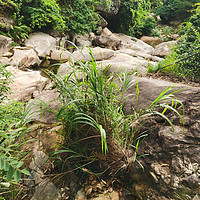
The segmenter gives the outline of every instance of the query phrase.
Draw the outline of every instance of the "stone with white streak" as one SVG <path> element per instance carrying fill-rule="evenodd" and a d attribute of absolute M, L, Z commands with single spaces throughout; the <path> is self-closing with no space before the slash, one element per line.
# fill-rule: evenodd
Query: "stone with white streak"
<path fill-rule="evenodd" d="M 171 52 L 172 54 L 172 49 L 175 45 L 176 47 L 177 41 L 170 41 L 168 42 L 164 42 L 156 46 L 153 52 L 152 53 L 153 56 L 157 56 L 162 57 L 168 56 Z"/>
<path fill-rule="evenodd" d="M 53 37 L 45 33 L 40 32 L 36 32 L 36 33 L 31 34 L 28 40 L 25 41 L 25 44 L 28 46 L 32 46 L 35 50 L 37 53 L 39 57 L 45 57 L 45 56 L 50 54 L 50 50 L 55 49 L 57 44 L 57 40 Z"/>
<path fill-rule="evenodd" d="M 48 79 L 41 76 L 39 72 L 33 71 L 27 71 L 25 72 L 18 69 L 14 67 L 10 66 L 9 66 L 5 68 L 13 74 L 12 80 L 13 82 L 8 86 L 11 88 L 11 92 L 12 92 L 9 96 L 9 98 L 19 101 L 25 102 L 31 99 L 35 91 L 41 92 L 44 88 Z"/>

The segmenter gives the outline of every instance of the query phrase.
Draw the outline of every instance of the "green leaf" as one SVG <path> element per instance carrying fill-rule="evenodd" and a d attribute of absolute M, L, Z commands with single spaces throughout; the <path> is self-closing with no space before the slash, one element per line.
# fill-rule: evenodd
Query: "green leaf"
<path fill-rule="evenodd" d="M 24 163 L 25 162 L 20 161 L 17 165 L 16 167 L 17 169 L 21 167 Z"/>
<path fill-rule="evenodd" d="M 15 182 L 19 183 L 17 182 L 20 180 L 21 176 L 21 172 L 18 170 L 16 170 L 14 174 L 14 178 Z"/>
<path fill-rule="evenodd" d="M 8 171 L 10 166 L 8 162 L 6 162 L 5 161 L 4 166 L 5 171 Z"/>
<path fill-rule="evenodd" d="M 4 169 L 4 161 L 1 157 L 0 162 L 0 170 Z"/>
<path fill-rule="evenodd" d="M 26 175 L 30 176 L 30 172 L 28 170 L 24 169 L 20 171 L 22 172 L 22 173 Z"/>
<path fill-rule="evenodd" d="M 13 175 L 15 171 L 14 167 L 11 165 L 9 167 L 9 171 L 8 169 L 6 180 L 9 182 L 12 178 Z"/>

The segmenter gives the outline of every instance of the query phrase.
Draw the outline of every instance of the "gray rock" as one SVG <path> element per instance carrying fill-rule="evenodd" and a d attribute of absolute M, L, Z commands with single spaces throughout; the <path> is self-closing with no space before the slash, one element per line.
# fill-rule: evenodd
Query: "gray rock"
<path fill-rule="evenodd" d="M 33 71 L 29 71 L 25 72 L 18 69 L 14 67 L 10 66 L 9 66 L 5 68 L 13 74 L 12 80 L 14 81 L 9 85 L 11 89 L 11 93 L 12 92 L 9 96 L 9 98 L 19 101 L 23 101 L 24 102 L 30 100 L 32 97 L 34 92 L 36 91 L 41 92 L 44 88 L 48 79 L 41 76 L 40 73 L 40 72 Z"/>
<path fill-rule="evenodd" d="M 101 12 L 105 14 L 107 17 L 107 15 L 111 16 L 110 15 L 112 16 L 117 14 L 119 10 L 120 6 L 120 0 L 112 0 L 111 3 L 111 5 L 110 9 L 106 9 L 108 8 L 104 5 L 102 4 L 97 4 L 96 6 L 96 10 Z"/>
<path fill-rule="evenodd" d="M 140 145 L 138 149 L 138 155 L 148 154 L 151 156 L 147 156 L 139 160 L 144 166 L 146 173 L 141 170 L 141 174 L 136 164 L 131 170 L 130 177 L 134 178 L 135 183 L 144 187 L 150 188 L 151 192 L 155 194 L 157 200 L 162 199 L 161 197 L 164 193 L 166 199 L 174 199 L 176 195 L 173 196 L 173 191 L 180 194 L 180 191 L 184 191 L 183 199 L 192 199 L 193 196 L 199 192 L 199 184 L 200 182 L 199 177 L 200 165 L 199 167 L 200 160 L 199 153 L 200 149 L 198 136 L 196 134 L 199 130 L 200 117 L 199 113 L 200 99 L 200 87 L 191 87 L 187 85 L 180 84 L 176 84 L 172 90 L 172 91 L 185 88 L 174 95 L 185 105 L 185 115 L 188 123 L 183 132 L 183 128 L 178 117 L 174 117 L 169 113 L 164 113 L 174 122 L 174 133 L 172 130 L 171 126 L 165 122 L 156 118 L 155 121 L 150 122 L 144 127 L 143 131 L 151 129 L 149 135 Z M 167 81 L 143 78 L 139 78 L 139 97 L 138 104 L 134 95 L 130 96 L 125 105 L 124 111 L 128 114 L 134 113 L 133 112 L 132 108 L 136 109 L 146 109 L 157 97 L 163 89 L 174 84 Z M 131 88 L 127 94 L 135 94 L 135 87 Z M 144 198 L 146 194 L 141 192 L 140 197 Z M 181 106 L 178 105 L 177 109 L 181 112 Z M 197 123 L 194 127 L 192 125 Z"/>
<path fill-rule="evenodd" d="M 87 47 L 87 46 L 91 47 L 92 45 L 92 41 L 93 41 L 95 36 L 94 35 L 92 32 L 91 34 L 89 34 L 79 35 L 75 36 L 75 44 L 79 47 Z"/>
<path fill-rule="evenodd" d="M 141 40 L 138 39 L 130 36 L 126 36 L 128 35 L 117 33 L 119 34 L 114 34 L 117 38 L 121 40 L 120 46 L 119 44 L 118 47 L 119 50 L 124 49 L 129 49 L 133 50 L 137 53 L 147 54 L 151 54 L 153 52 L 154 48 L 151 46 L 147 44 Z"/>
<path fill-rule="evenodd" d="M 117 50 L 119 45 L 120 45 L 120 40 L 116 37 L 113 35 L 109 36 L 99 35 L 101 36 L 96 36 L 95 40 L 94 40 L 96 44 L 97 45 L 101 47 L 110 49 Z"/>
<path fill-rule="evenodd" d="M 75 200 L 87 200 L 86 194 L 85 193 L 83 189 L 82 189 L 78 191 L 75 197 Z"/>
<path fill-rule="evenodd" d="M 175 45 L 176 47 L 177 41 L 170 41 L 168 42 L 164 42 L 156 46 L 155 49 L 152 53 L 153 56 L 157 56 L 162 57 L 168 56 L 171 52 L 172 54 L 172 49 Z"/>
<path fill-rule="evenodd" d="M 29 101 L 28 106 L 30 106 L 32 107 L 31 111 L 33 114 L 32 118 L 31 116 L 32 121 L 38 121 L 40 122 L 49 124 L 50 123 L 56 123 L 56 116 L 55 112 L 57 112 L 60 106 L 60 101 L 57 100 L 59 95 L 55 88 L 54 90 L 45 90 L 39 93 L 35 92 L 32 97 L 37 99 L 36 100 L 32 99 Z M 45 105 L 46 103 L 50 108 L 51 110 L 48 109 Z M 45 104 L 41 103 L 44 102 Z M 38 99 L 40 100 L 37 100 Z"/>
<path fill-rule="evenodd" d="M 14 47 L 13 50 L 13 55 L 10 59 L 10 63 L 13 65 L 15 65 L 22 69 L 26 68 L 30 68 L 34 66 L 39 66 L 39 65 L 41 62 L 37 54 L 33 48 L 31 47 Z"/>
<path fill-rule="evenodd" d="M 191 200 L 200 200 L 200 195 L 196 194 L 198 195 L 194 195 L 196 196 Z"/>
<path fill-rule="evenodd" d="M 115 55 L 115 52 L 112 50 L 102 48 L 98 47 L 94 47 L 96 48 L 91 48 L 92 55 L 94 59 L 94 60 L 99 61 L 105 60 L 109 59 Z M 89 49 L 86 46 L 82 51 L 78 50 L 74 52 L 73 53 L 72 60 L 73 58 L 75 62 L 77 61 L 81 61 L 85 62 L 88 61 L 92 61 L 92 60 Z"/>
<path fill-rule="evenodd" d="M 110 66 L 108 70 L 109 70 L 110 73 L 114 73 L 112 72 L 118 73 L 125 72 L 127 68 L 128 72 L 134 72 L 136 71 L 142 74 L 146 73 L 146 69 L 145 67 L 150 63 L 154 65 L 156 64 L 154 62 L 150 62 L 141 58 L 135 57 L 122 53 L 117 53 L 116 56 L 111 59 L 98 62 L 104 69 L 108 66 Z"/>
<path fill-rule="evenodd" d="M 2 56 L 2 54 L 6 53 L 11 47 L 12 42 L 13 42 L 11 38 L 1 35 L 0 36 L 0 56 Z"/>
<path fill-rule="evenodd" d="M 51 181 L 49 178 L 44 179 L 35 189 L 35 192 L 32 198 L 30 199 L 33 200 L 60 200 L 61 198 L 60 192 L 59 191 L 56 187 Z"/>
<path fill-rule="evenodd" d="M 25 41 L 25 44 L 28 46 L 32 46 L 34 48 L 37 53 L 39 57 L 45 57 L 47 54 L 49 57 L 50 53 L 50 50 L 55 49 L 57 44 L 57 42 L 55 38 L 45 33 L 39 32 L 37 32 L 30 35 L 28 40 Z"/>
<path fill-rule="evenodd" d="M 50 59 L 54 61 L 55 63 L 55 61 L 57 62 L 61 62 L 69 60 L 71 56 L 71 53 L 69 51 L 65 50 L 51 50 L 50 57 Z"/>

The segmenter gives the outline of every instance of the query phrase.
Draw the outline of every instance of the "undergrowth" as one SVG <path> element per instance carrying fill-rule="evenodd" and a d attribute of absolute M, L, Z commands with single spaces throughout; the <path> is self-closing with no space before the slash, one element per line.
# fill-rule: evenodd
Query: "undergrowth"
<path fill-rule="evenodd" d="M 116 75 L 108 75 L 103 67 L 94 60 L 91 50 L 89 49 L 92 61 L 81 62 L 71 55 L 73 60 L 69 69 L 70 73 L 64 76 L 56 75 L 51 72 L 46 72 L 56 86 L 59 93 L 59 99 L 61 106 L 57 113 L 57 121 L 61 121 L 64 128 L 65 138 L 64 144 L 59 151 L 54 152 L 52 156 L 57 156 L 61 153 L 64 165 L 68 162 L 72 162 L 75 169 L 79 169 L 83 166 L 98 162 L 99 166 L 96 173 L 101 174 L 107 171 L 115 174 L 122 169 L 126 169 L 131 164 L 136 162 L 143 167 L 139 160 L 142 155 L 137 155 L 137 150 L 142 140 L 147 136 L 147 132 L 140 132 L 140 130 L 150 119 L 156 115 L 163 117 L 170 125 L 174 132 L 174 126 L 166 114 L 166 111 L 169 110 L 178 116 L 184 125 L 182 115 L 176 109 L 178 104 L 183 107 L 182 103 L 174 97 L 174 91 L 171 91 L 172 87 L 166 88 L 146 110 L 137 111 L 133 108 L 133 114 L 126 116 L 123 110 L 126 101 L 131 95 L 138 99 L 139 91 L 137 78 L 134 82 L 135 73 L 130 74 L 127 72 Z M 128 88 L 136 87 L 136 94 L 127 94 Z M 126 153 L 128 151 L 132 151 L 133 155 L 130 159 Z M 158 112 L 158 108 L 162 108 L 162 112 Z M 100 164 L 103 166 L 101 170 Z M 45 104 L 46 108 L 49 105 Z"/>

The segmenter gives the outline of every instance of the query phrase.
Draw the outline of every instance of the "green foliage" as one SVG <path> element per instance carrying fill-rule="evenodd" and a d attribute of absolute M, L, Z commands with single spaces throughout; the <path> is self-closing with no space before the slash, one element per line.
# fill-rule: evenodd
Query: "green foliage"
<path fill-rule="evenodd" d="M 24 165 L 23 158 L 23 154 L 19 149 L 22 144 L 16 143 L 21 135 L 22 137 L 26 130 L 25 124 L 28 122 L 25 120 L 27 113 L 28 112 L 24 112 L 23 105 L 22 103 L 18 103 L 13 101 L 9 101 L 7 97 L 9 90 L 8 84 L 11 83 L 9 79 L 11 75 L 3 65 L 0 68 L 0 192 L 4 191 L 4 189 L 9 188 L 12 183 L 17 183 L 20 179 L 22 174 L 29 174 L 28 170 L 22 169 L 23 163 Z M 6 103 L 2 101 L 6 99 Z"/>
<path fill-rule="evenodd" d="M 1 65 L 0 66 L 0 102 L 1 104 L 3 100 L 6 99 L 10 89 L 8 85 L 11 81 L 9 78 L 10 78 L 12 74 L 8 71 L 7 71 L 5 66 Z"/>
<path fill-rule="evenodd" d="M 194 79 L 194 78 L 198 80 L 200 79 L 200 32 L 199 24 L 200 22 L 200 4 L 196 4 L 196 9 L 194 10 L 194 14 L 189 18 L 187 22 L 182 23 L 182 24 L 179 29 L 179 33 L 181 36 L 177 44 L 175 48 L 174 46 L 173 52 L 172 54 L 165 58 L 165 60 L 158 63 L 158 64 L 155 68 L 151 66 L 149 66 L 149 72 L 157 71 L 160 70 L 183 77 L 187 78 Z"/>
<path fill-rule="evenodd" d="M 173 125 L 169 118 L 165 114 L 166 110 L 170 110 L 179 116 L 182 122 L 183 122 L 182 116 L 176 110 L 177 103 L 181 103 L 172 95 L 176 92 L 170 92 L 171 88 L 166 88 L 148 108 L 147 110 L 141 110 L 137 111 L 133 109 L 133 114 L 128 116 L 127 117 L 123 111 L 124 104 L 130 95 L 126 95 L 127 90 L 135 84 L 136 86 L 136 98 L 138 99 L 139 90 L 137 81 L 133 81 L 133 76 L 136 74 L 129 74 L 126 72 L 115 76 L 113 75 L 106 75 L 106 69 L 102 69 L 101 65 L 97 64 L 93 57 L 91 62 L 85 60 L 84 64 L 71 55 L 74 61 L 71 66 L 71 73 L 63 78 L 64 77 L 47 72 L 57 87 L 57 90 L 60 94 L 59 99 L 62 104 L 57 114 L 57 120 L 62 122 L 66 132 L 64 149 L 54 153 L 55 156 L 59 153 L 69 153 L 67 159 L 80 159 L 75 161 L 81 163 L 93 162 L 98 156 L 100 154 L 99 149 L 107 156 L 112 155 L 113 150 L 119 153 L 130 148 L 134 150 L 134 157 L 132 162 L 137 162 L 141 165 L 138 159 L 137 152 L 140 142 L 147 134 L 143 132 L 140 132 L 141 127 L 153 116 L 158 115 L 164 118 L 171 126 L 174 131 Z M 155 111 L 159 107 L 163 108 L 162 112 Z M 92 57 L 92 53 L 89 49 L 91 55 Z"/>
<path fill-rule="evenodd" d="M 179 63 L 179 67 L 180 73 L 186 76 L 200 78 L 200 27 L 200 11 L 197 7 L 196 11 L 192 17 L 186 22 L 182 24 L 180 30 L 180 34 L 182 35 L 176 48 L 175 47 L 175 52 L 177 55 L 177 59 L 184 59 Z"/>
<path fill-rule="evenodd" d="M 13 34 L 8 32 L 11 36 L 16 35 L 21 37 L 26 38 L 29 31 L 31 30 L 26 27 L 30 27 L 34 30 L 38 30 L 43 28 L 59 30 L 61 33 L 70 32 L 73 36 L 73 34 L 78 33 L 90 32 L 96 28 L 96 24 L 98 19 L 97 15 L 95 12 L 94 7 L 98 4 L 104 5 L 105 9 L 109 9 L 112 3 L 112 0 L 102 0 L 98 2 L 91 0 L 31 0 L 8 0 L 10 2 L 2 1 L 2 5 L 11 5 L 13 8 L 13 15 L 16 22 L 16 26 L 10 29 Z"/>
<path fill-rule="evenodd" d="M 191 15 L 189 11 L 191 10 L 193 5 L 199 1 L 197 0 L 189 0 L 191 1 L 185 0 L 163 0 L 163 4 L 162 4 L 156 8 L 156 14 L 159 15 L 164 23 L 167 23 L 175 18 L 177 18 L 179 21 L 180 19 L 182 20 L 190 16 Z"/>
<path fill-rule="evenodd" d="M 57 0 L 35 0 L 37 1 L 29 0 L 31 1 L 23 0 L 16 0 L 18 4 L 19 6 L 20 4 L 20 9 L 15 15 L 16 20 L 18 24 L 22 23 L 28 25 L 32 28 L 35 29 L 39 29 L 43 27 L 47 27 L 49 26 L 53 28 L 58 30 L 63 31 L 65 27 L 65 23 L 62 17 L 60 12 L 60 8 L 56 1 Z"/>
<path fill-rule="evenodd" d="M 143 1 L 133 0 L 124 0 L 122 1 L 121 2 L 121 6 L 119 12 L 117 16 L 119 21 L 119 25 L 120 27 L 118 31 L 134 36 L 140 36 L 144 34 L 149 35 L 155 26 L 155 19 L 152 17 L 148 15 L 150 15 L 151 5 L 150 1 L 142 0 Z"/>
<path fill-rule="evenodd" d="M 65 20 L 65 22 L 66 30 L 70 32 L 72 34 L 78 33 L 79 34 L 86 32 L 90 32 L 96 28 L 96 24 L 98 19 L 97 15 L 94 11 L 93 7 L 94 5 L 93 1 L 79 0 L 69 0 L 65 1 L 60 1 L 61 12 L 64 20 Z"/>

